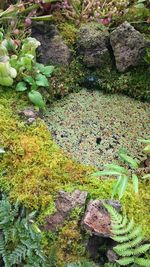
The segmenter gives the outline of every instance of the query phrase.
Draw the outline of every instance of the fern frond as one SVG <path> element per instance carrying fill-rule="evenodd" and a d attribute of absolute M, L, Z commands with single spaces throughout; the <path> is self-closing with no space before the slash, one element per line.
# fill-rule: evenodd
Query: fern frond
<path fill-rule="evenodd" d="M 25 259 L 27 251 L 26 247 L 22 245 L 18 245 L 16 249 L 12 252 L 9 258 L 10 266 L 14 266 L 13 265 L 21 263 L 23 259 L 24 260 Z"/>
<path fill-rule="evenodd" d="M 119 243 L 128 242 L 130 240 L 131 240 L 139 235 L 141 235 L 142 231 L 141 227 L 138 227 L 134 229 L 130 234 L 122 236 L 121 235 L 119 236 L 113 236 L 112 239 L 117 242 Z"/>
<path fill-rule="evenodd" d="M 150 265 L 150 259 L 138 258 L 136 258 L 135 261 L 135 263 L 143 267 L 149 267 Z"/>
<path fill-rule="evenodd" d="M 104 206 L 110 214 L 112 222 L 112 223 L 116 224 L 120 224 L 122 221 L 122 215 L 117 212 L 116 209 L 109 205 L 105 203 L 103 203 Z"/>
<path fill-rule="evenodd" d="M 138 245 L 142 242 L 143 238 L 142 236 L 139 236 L 133 240 L 126 243 L 120 244 L 116 246 L 115 245 L 114 251 L 115 249 L 115 252 L 119 254 L 120 251 L 126 251 L 124 250 L 132 248 Z"/>
<path fill-rule="evenodd" d="M 112 224 L 112 233 L 115 235 L 122 235 L 127 233 L 131 231 L 131 229 L 132 231 L 134 227 L 134 223 L 133 218 L 127 225 L 128 220 L 126 215 L 123 219 L 123 221 L 121 225 L 118 226 L 120 226 L 119 229 L 115 229 L 117 228 Z M 126 225 L 126 229 L 125 227 Z"/>

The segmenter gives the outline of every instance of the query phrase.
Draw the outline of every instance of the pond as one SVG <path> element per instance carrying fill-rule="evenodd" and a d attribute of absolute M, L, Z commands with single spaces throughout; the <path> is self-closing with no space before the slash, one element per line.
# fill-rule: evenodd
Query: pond
<path fill-rule="evenodd" d="M 100 91 L 89 91 L 84 89 L 77 93 L 72 93 L 66 97 L 53 103 L 49 108 L 46 115 L 46 121 L 53 138 L 60 147 L 70 156 L 77 161 L 88 165 L 92 165 L 99 168 L 103 168 L 104 164 L 106 164 L 116 160 L 118 151 L 122 147 L 127 149 L 132 156 L 134 156 L 140 160 L 144 160 L 142 153 L 142 149 L 143 145 L 137 140 L 140 138 L 148 138 L 150 130 L 150 105 L 130 98 L 126 96 L 112 94 L 111 96 Z"/>

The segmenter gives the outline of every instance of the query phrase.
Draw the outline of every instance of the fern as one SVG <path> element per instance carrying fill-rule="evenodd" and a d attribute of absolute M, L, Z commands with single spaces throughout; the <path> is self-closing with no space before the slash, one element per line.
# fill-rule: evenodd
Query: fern
<path fill-rule="evenodd" d="M 104 204 L 105 208 L 107 209 L 110 214 L 112 223 L 111 222 L 112 231 L 111 229 L 112 235 L 112 239 L 118 242 L 119 244 L 114 247 L 114 251 L 120 256 L 120 259 L 116 261 L 122 266 L 125 266 L 133 264 L 137 264 L 144 267 L 150 266 L 150 259 L 146 259 L 141 257 L 143 255 L 150 249 L 150 244 L 143 244 L 143 240 L 142 231 L 141 227 L 136 227 L 133 220 L 129 221 L 128 220 L 126 215 L 124 216 L 120 215 L 113 207 L 105 203 Z"/>
<path fill-rule="evenodd" d="M 33 221 L 34 215 L 35 217 L 35 212 L 30 213 L 25 217 L 20 216 L 21 212 L 21 208 L 18 202 L 13 206 L 5 196 L 0 201 L 0 227 L 1 231 L 0 238 L 0 260 L 3 261 L 5 267 L 18 266 L 27 266 L 44 267 L 48 266 L 48 258 L 44 254 L 42 248 L 42 236 L 40 231 L 37 226 L 33 223 L 31 223 L 31 219 Z"/>

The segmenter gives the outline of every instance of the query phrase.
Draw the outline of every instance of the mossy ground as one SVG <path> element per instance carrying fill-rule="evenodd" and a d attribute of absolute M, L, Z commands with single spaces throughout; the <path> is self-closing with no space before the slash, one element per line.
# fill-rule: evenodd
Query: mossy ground
<path fill-rule="evenodd" d="M 46 214 L 53 213 L 55 209 L 55 200 L 59 190 L 73 191 L 75 189 L 87 190 L 89 194 L 89 198 L 94 198 L 107 199 L 111 197 L 111 191 L 114 183 L 114 179 L 106 179 L 92 178 L 90 174 L 95 170 L 77 163 L 65 155 L 55 143 L 52 139 L 47 127 L 40 119 L 30 127 L 17 116 L 18 109 L 29 104 L 23 96 L 11 91 L 0 91 L 0 146 L 4 148 L 6 152 L 0 162 L 0 183 L 1 191 L 6 191 L 13 202 L 18 200 L 31 210 L 38 210 L 39 215 L 38 219 L 40 223 Z M 80 219 L 79 213 L 77 216 L 72 216 L 70 220 L 56 234 L 46 233 L 45 245 L 49 251 L 49 246 L 56 245 L 58 248 L 58 256 L 61 262 L 74 260 L 84 255 L 84 249 L 83 236 L 78 226 Z M 149 198 L 150 186 L 146 180 L 145 182 L 140 182 L 140 190 L 139 195 L 135 196 L 130 185 L 122 201 L 128 213 L 130 218 L 133 217 L 137 223 L 142 225 L 147 240 L 150 236 L 149 221 L 149 208 L 148 204 Z"/>

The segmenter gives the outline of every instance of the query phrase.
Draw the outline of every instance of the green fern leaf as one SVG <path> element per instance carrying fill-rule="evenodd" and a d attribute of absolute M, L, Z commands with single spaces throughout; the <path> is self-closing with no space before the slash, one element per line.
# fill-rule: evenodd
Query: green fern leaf
<path fill-rule="evenodd" d="M 134 257 L 128 257 L 121 259 L 117 260 L 117 264 L 118 263 L 122 266 L 127 266 L 129 264 L 134 263 Z"/>
<path fill-rule="evenodd" d="M 141 266 L 145 267 L 149 267 L 150 265 L 150 259 L 136 258 L 135 261 L 135 263 Z"/>
<path fill-rule="evenodd" d="M 131 240 L 139 235 L 141 235 L 142 232 L 141 227 L 138 227 L 134 229 L 130 234 L 123 236 L 113 236 L 113 240 L 115 240 L 117 242 L 122 243 L 127 241 L 127 243 L 130 239 Z"/>
<path fill-rule="evenodd" d="M 140 246 L 134 250 L 134 254 L 132 255 L 138 255 L 143 254 L 149 250 L 150 248 L 150 244 L 145 244 Z"/>
<path fill-rule="evenodd" d="M 127 226 L 126 225 L 127 221 L 128 222 L 127 216 L 126 215 L 123 219 L 123 221 L 121 225 L 120 224 L 121 228 L 120 226 L 121 229 L 116 229 L 115 227 L 111 227 L 115 229 L 112 229 L 112 233 L 115 235 L 123 235 L 128 233 L 132 231 L 130 230 L 133 230 L 134 226 L 134 222 L 133 219 L 129 222 Z"/>
<path fill-rule="evenodd" d="M 119 255 L 121 254 L 119 254 L 120 252 L 121 251 L 126 251 L 124 250 L 132 248 L 140 244 L 143 239 L 143 237 L 142 236 L 138 236 L 138 237 L 131 241 L 123 244 L 120 244 L 114 247 L 116 248 L 114 248 L 115 252 Z"/>

